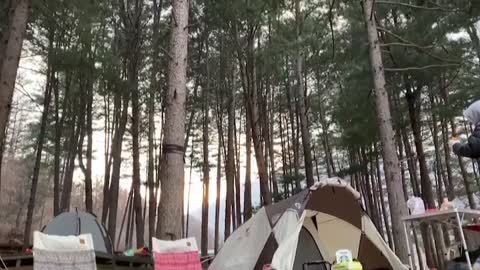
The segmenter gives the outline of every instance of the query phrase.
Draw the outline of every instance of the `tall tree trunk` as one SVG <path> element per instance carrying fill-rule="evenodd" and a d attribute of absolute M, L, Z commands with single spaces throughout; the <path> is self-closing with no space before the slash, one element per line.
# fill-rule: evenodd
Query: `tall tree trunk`
<path fill-rule="evenodd" d="M 169 88 L 167 92 L 166 101 L 165 135 L 164 134 L 163 149 L 164 153 L 162 175 L 162 192 L 160 200 L 159 211 L 160 226 L 157 229 L 157 237 L 167 240 L 172 240 L 181 238 L 182 234 L 182 216 L 177 214 L 182 212 L 182 207 L 184 184 L 184 163 L 183 158 L 184 154 L 185 126 L 185 106 L 186 96 L 188 39 L 189 1 L 185 0 L 177 0 L 173 2 L 172 14 L 173 18 L 172 23 L 171 46 L 168 81 Z"/>
<path fill-rule="evenodd" d="M 85 184 L 85 203 L 86 211 L 93 214 L 93 199 L 92 195 L 93 191 L 92 170 L 93 141 L 93 123 L 92 119 L 93 115 L 93 84 L 92 77 L 87 78 L 87 104 L 86 119 L 87 147 L 87 151 L 86 155 L 87 161 L 86 167 Z M 89 73 L 89 77 L 94 75 Z"/>
<path fill-rule="evenodd" d="M 244 199 L 244 219 L 245 221 L 249 220 L 252 216 L 252 201 L 251 178 L 251 146 L 252 142 L 251 133 L 251 126 L 249 114 L 249 108 L 247 105 L 246 112 L 245 128 L 246 132 L 246 161 L 245 176 Z"/>
<path fill-rule="evenodd" d="M 109 134 L 105 134 L 105 136 L 107 144 L 105 149 L 106 153 L 105 158 L 105 170 L 103 192 L 102 212 L 102 216 L 101 220 L 103 224 L 107 224 L 108 213 L 110 206 L 110 187 L 112 168 L 115 156 L 114 153 L 115 153 L 114 148 L 116 141 L 116 136 L 117 136 L 122 117 L 122 99 L 121 95 L 117 94 L 114 97 L 113 120 L 111 126 L 107 126 L 111 129 Z M 107 113 L 110 109 L 109 103 L 107 102 L 105 109 Z M 107 124 L 109 124 L 111 120 L 106 120 Z"/>
<path fill-rule="evenodd" d="M 301 52 L 300 44 L 298 44 L 297 44 L 296 59 L 297 92 L 296 93 L 297 97 L 297 101 L 296 105 L 298 110 L 301 128 L 304 157 L 306 179 L 308 188 L 314 184 L 313 169 L 312 157 L 311 150 L 310 133 L 308 125 L 308 119 L 306 107 L 307 105 L 307 100 L 305 94 L 304 84 L 303 77 L 303 56 Z M 296 39 L 297 43 L 299 43 L 302 39 L 302 31 L 301 26 L 303 23 L 303 14 L 300 7 L 300 0 L 296 0 L 295 3 L 296 25 Z"/>
<path fill-rule="evenodd" d="M 61 214 L 60 207 L 60 173 L 61 167 L 60 163 L 61 159 L 61 140 L 63 132 L 63 128 L 64 122 L 66 115 L 68 96 L 70 92 L 71 74 L 67 71 L 66 77 L 64 98 L 62 106 L 63 109 L 61 118 L 59 115 L 60 105 L 60 97 L 58 84 L 54 84 L 55 104 L 55 130 L 54 163 L 54 171 L 53 204 L 54 216 Z"/>
<path fill-rule="evenodd" d="M 149 193 L 148 218 L 148 232 L 149 246 L 152 246 L 152 239 L 155 235 L 156 207 L 155 184 L 155 155 L 154 151 L 155 145 L 154 139 L 155 133 L 155 122 L 154 118 L 155 114 L 155 110 L 154 106 L 155 98 L 154 89 L 151 89 L 148 100 L 147 104 L 148 108 L 148 156 L 147 181 Z"/>
<path fill-rule="evenodd" d="M 448 128 L 446 119 L 441 119 L 442 139 L 444 154 L 445 164 L 447 176 L 447 181 L 448 185 L 445 186 L 446 190 L 449 201 L 453 201 L 455 198 L 453 179 L 451 164 L 450 160 L 451 152 L 449 144 L 449 139 Z"/>
<path fill-rule="evenodd" d="M 125 94 L 122 98 L 120 95 L 122 94 L 118 94 L 117 100 L 122 100 L 123 106 L 118 106 L 118 110 L 121 111 L 120 119 L 118 119 L 118 124 L 113 138 L 111 154 L 112 154 L 112 170 L 111 181 L 108 194 L 108 202 L 109 206 L 108 211 L 108 232 L 114 242 L 116 234 L 116 225 L 118 205 L 118 200 L 120 176 L 120 171 L 122 162 L 122 158 L 123 138 L 125 133 L 128 116 L 128 112 L 129 96 Z M 112 243 L 113 245 L 116 243 Z"/>
<path fill-rule="evenodd" d="M 234 147 L 235 151 L 235 203 L 237 228 L 238 227 L 242 224 L 242 215 L 241 192 L 241 185 L 240 172 L 241 168 L 240 166 L 241 162 L 240 157 L 240 135 L 236 135 L 241 130 L 237 130 L 236 117 L 234 117 L 234 133 L 235 143 Z"/>
<path fill-rule="evenodd" d="M 67 158 L 65 163 L 63 179 L 63 185 L 60 206 L 60 212 L 68 212 L 70 209 L 71 198 L 71 194 L 73 186 L 73 177 L 75 166 L 75 161 L 79 147 L 81 142 L 79 140 L 84 128 L 85 104 L 83 98 L 80 98 L 79 106 L 74 106 L 71 113 L 71 131 L 69 140 L 65 145 L 65 147 L 68 147 L 68 151 Z M 72 102 L 76 102 L 79 100 L 75 100 Z M 79 113 L 75 113 L 78 109 Z M 80 97 L 76 97 L 77 99 Z"/>
<path fill-rule="evenodd" d="M 30 244 L 30 240 L 33 217 L 35 205 L 35 200 L 36 196 L 40 170 L 41 164 L 42 154 L 46 133 L 47 123 L 52 92 L 53 84 L 56 84 L 55 72 L 51 65 L 51 54 L 53 46 L 53 32 L 50 37 L 49 58 L 48 63 L 47 80 L 47 84 L 45 89 L 43 110 L 42 114 L 40 130 L 37 140 L 36 152 L 36 156 L 34 168 L 32 176 L 32 180 L 30 194 L 30 198 L 28 203 L 27 214 L 24 233 L 24 249 L 28 248 Z"/>
<path fill-rule="evenodd" d="M 206 85 L 202 92 L 203 98 L 203 135 L 202 139 L 203 145 L 203 179 L 202 183 L 203 189 L 202 212 L 201 235 L 201 256 L 207 256 L 208 252 L 209 212 L 209 187 L 210 175 L 209 152 L 209 116 L 209 101 L 208 91 L 210 91 L 210 84 L 209 51 L 208 43 L 207 42 L 206 55 L 207 53 L 206 68 L 206 76 L 207 80 Z"/>
<path fill-rule="evenodd" d="M 272 183 L 273 196 L 275 201 L 279 201 L 279 193 L 276 172 L 274 145 L 274 116 L 273 112 L 274 102 L 274 94 L 269 83 L 267 86 L 266 101 L 267 107 L 266 105 L 265 122 L 265 132 L 267 136 L 266 140 L 267 144 L 270 164 L 270 171 L 271 171 L 270 175 Z"/>
<path fill-rule="evenodd" d="M 247 79 L 249 87 L 248 97 L 250 113 L 250 118 L 252 137 L 260 183 L 260 191 L 262 198 L 262 205 L 270 205 L 272 201 L 271 193 L 269 189 L 267 167 L 264 160 L 264 151 L 261 138 L 259 107 L 258 103 L 260 96 L 258 95 L 256 69 L 255 53 L 254 49 L 255 31 L 255 27 L 249 27 L 249 31 L 247 41 Z"/>
<path fill-rule="evenodd" d="M 152 27 L 153 33 L 153 46 L 152 57 L 153 61 L 151 79 L 152 86 L 150 90 L 149 97 L 147 104 L 148 110 L 148 165 L 147 180 L 149 192 L 149 215 L 148 225 L 149 231 L 148 236 L 149 242 L 149 246 L 152 247 L 152 239 L 155 235 L 156 229 L 156 221 L 157 201 L 155 187 L 155 161 L 156 159 L 154 150 L 156 145 L 155 140 L 155 102 L 156 92 L 160 91 L 158 82 L 156 78 L 160 68 L 159 65 L 158 56 L 160 49 L 158 42 L 160 37 L 159 33 L 160 31 L 160 20 L 163 4 L 163 0 L 153 0 L 153 23 Z"/>
<path fill-rule="evenodd" d="M 370 54 L 370 58 L 373 76 L 376 111 L 383 154 L 385 177 L 386 179 L 392 225 L 393 237 L 395 245 L 395 251 L 403 263 L 406 263 L 408 259 L 407 248 L 407 243 L 403 233 L 401 217 L 408 214 L 406 202 L 404 200 L 399 162 L 396 150 L 389 103 L 388 94 L 385 88 L 385 78 L 382 58 L 380 46 L 378 38 L 376 21 L 371 16 L 374 11 L 373 0 L 363 0 L 363 5 L 365 20 L 367 26 Z"/>
<path fill-rule="evenodd" d="M 426 204 L 428 208 L 435 208 L 435 202 L 434 195 L 430 178 L 424 150 L 423 146 L 420 121 L 420 92 L 421 86 L 416 89 L 412 90 L 407 81 L 406 83 L 407 94 L 406 95 L 409 113 L 411 127 L 413 132 L 414 140 L 419 166 L 421 182 L 422 194 L 423 199 Z"/>
<path fill-rule="evenodd" d="M 234 93 L 233 87 L 228 93 L 228 119 L 227 142 L 226 171 L 226 183 L 227 187 L 226 204 L 226 208 L 230 209 L 231 220 L 233 229 L 235 229 L 237 224 L 236 223 L 235 214 L 236 216 L 235 207 L 235 190 L 234 192 L 235 184 L 235 152 L 234 145 L 235 141 L 234 134 L 234 121 L 235 113 L 234 108 L 235 104 Z M 227 218 L 230 220 L 230 217 Z"/>
<path fill-rule="evenodd" d="M 0 146 L 0 150 L 4 151 L 5 133 L 11 108 L 11 107 L 17 72 L 28 19 L 31 0 L 15 0 L 11 2 L 9 20 L 10 24 L 5 34 L 6 39 L 2 40 L 2 43 L 6 42 L 7 43 L 2 45 L 3 51 L 0 51 L 1 66 L 0 67 Z"/>
<path fill-rule="evenodd" d="M 231 75 L 231 85 L 230 96 L 229 98 L 231 101 L 228 108 L 228 118 L 232 120 L 233 124 L 233 140 L 234 148 L 233 146 L 234 156 L 234 172 L 235 202 L 235 228 L 237 228 L 241 225 L 242 221 L 241 197 L 240 172 L 240 163 L 238 150 L 237 136 L 236 117 L 235 113 L 236 99 L 236 89 L 237 89 L 235 68 L 232 68 Z"/>
<path fill-rule="evenodd" d="M 288 186 L 287 176 L 289 173 L 287 170 L 288 165 L 287 164 L 287 150 L 285 146 L 285 142 L 284 135 L 283 126 L 282 115 L 280 112 L 279 117 L 279 119 L 278 117 L 281 146 L 282 163 L 282 167 L 283 179 L 282 177 L 283 183 L 283 198 L 285 199 L 289 197 L 290 197 L 289 187 Z"/>
<path fill-rule="evenodd" d="M 289 70 L 288 65 L 290 60 L 286 59 L 286 73 L 287 77 L 286 82 L 286 90 L 288 107 L 290 124 L 292 135 L 292 142 L 295 142 L 292 144 L 293 152 L 293 160 L 294 172 L 295 188 L 295 192 L 299 192 L 301 189 L 300 177 L 299 172 L 299 149 L 298 144 L 296 144 L 298 134 L 296 134 L 296 130 L 295 123 L 296 118 L 294 112 L 294 104 L 296 104 L 296 100 L 293 99 L 292 94 L 292 88 L 290 84 Z M 289 137 L 288 134 L 288 129 L 287 132 L 287 138 Z M 287 142 L 291 141 L 287 139 Z M 290 149 L 290 147 L 287 148 Z"/>
<path fill-rule="evenodd" d="M 214 245 L 214 249 L 215 255 L 218 254 L 219 249 L 220 233 L 220 208 L 221 186 L 221 168 L 222 160 L 221 155 L 222 157 L 221 144 L 221 134 L 222 133 L 218 132 L 218 142 L 217 163 L 217 168 L 216 189 L 216 197 L 215 212 L 215 216 Z"/>
<path fill-rule="evenodd" d="M 394 247 L 394 243 L 392 237 L 389 220 L 387 214 L 385 202 L 385 197 L 383 188 L 383 184 L 381 174 L 379 158 L 377 153 L 375 159 L 377 176 L 379 192 L 380 194 L 380 203 L 383 214 L 384 223 L 389 245 L 392 249 Z M 376 145 L 375 148 L 375 152 L 377 152 L 376 148 Z"/>
<path fill-rule="evenodd" d="M 422 198 L 425 203 L 427 208 L 436 208 L 435 198 L 430 177 L 423 146 L 420 121 L 420 112 L 421 106 L 420 102 L 421 86 L 420 86 L 413 90 L 406 78 L 405 83 L 407 93 L 406 94 L 407 103 L 409 112 L 410 122 L 412 128 L 417 156 L 417 159 L 419 163 L 420 177 L 421 182 Z M 432 241 L 433 245 L 426 249 L 427 257 L 427 263 L 430 267 L 434 266 L 441 267 L 442 262 L 438 260 L 438 255 L 437 248 L 441 248 L 439 235 L 438 233 L 438 229 L 435 225 L 432 229 L 435 241 Z M 425 242 L 429 241 L 429 237 L 433 234 L 427 232 L 426 228 L 422 228 L 422 234 Z M 436 241 L 437 245 L 434 245 Z M 443 255 L 443 252 L 439 253 Z"/>
<path fill-rule="evenodd" d="M 208 256 L 208 234 L 209 214 L 208 216 L 209 208 L 209 172 L 210 170 L 209 165 L 208 138 L 208 120 L 204 120 L 203 135 L 203 157 L 204 161 L 203 170 L 203 179 L 202 183 L 203 187 L 203 198 L 202 213 L 201 236 L 201 256 Z M 205 112 L 204 118 L 208 118 L 208 112 Z"/>

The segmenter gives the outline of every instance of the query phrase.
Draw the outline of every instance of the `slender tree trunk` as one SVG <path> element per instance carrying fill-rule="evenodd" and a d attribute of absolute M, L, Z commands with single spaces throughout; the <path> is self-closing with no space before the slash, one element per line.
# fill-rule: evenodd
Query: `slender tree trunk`
<path fill-rule="evenodd" d="M 231 219 L 228 215 L 228 219 L 232 221 L 233 229 L 237 228 L 236 227 L 235 210 L 235 190 L 234 192 L 235 184 L 235 154 L 234 145 L 235 141 L 234 136 L 234 120 L 235 114 L 234 108 L 235 104 L 233 88 L 228 93 L 228 118 L 227 145 L 226 168 L 227 193 L 226 198 L 226 206 L 230 211 Z"/>
<path fill-rule="evenodd" d="M 218 142 L 217 163 L 217 169 L 216 190 L 216 195 L 215 214 L 215 218 L 214 245 L 214 249 L 215 255 L 218 254 L 219 249 L 220 233 L 220 208 L 221 186 L 221 168 L 222 160 L 221 155 L 222 157 L 221 144 L 221 134 L 222 133 L 218 132 Z"/>
<path fill-rule="evenodd" d="M 445 162 L 447 181 L 448 185 L 445 186 L 446 190 L 449 201 L 453 201 L 455 198 L 453 179 L 451 164 L 450 160 L 451 152 L 449 144 L 449 139 L 448 128 L 447 123 L 445 119 L 442 119 L 441 122 L 442 136 L 442 140 L 444 152 L 444 156 Z"/>
<path fill-rule="evenodd" d="M 423 146 L 420 122 L 420 92 L 421 88 L 419 85 L 416 89 L 412 89 L 407 80 L 406 82 L 405 80 L 407 93 L 406 95 L 409 113 L 410 121 L 413 133 L 415 146 L 417 155 L 417 159 L 419 163 L 420 177 L 421 182 L 422 198 L 427 208 L 436 208 L 435 200 L 431 180 L 430 178 Z M 427 233 L 427 228 L 422 228 L 422 235 L 425 242 L 429 241 L 428 237 L 432 236 L 436 239 L 429 248 L 426 248 L 427 258 L 427 263 L 429 267 L 435 266 L 440 267 L 441 262 L 436 259 L 438 259 L 436 247 L 435 243 L 437 239 L 437 228 L 433 226 L 433 236 L 431 233 Z"/>
<path fill-rule="evenodd" d="M 420 87 L 412 91 L 411 87 L 407 84 L 407 96 L 406 94 L 411 125 L 414 137 L 414 141 L 419 165 L 422 193 L 422 197 L 428 208 L 435 208 L 435 201 L 427 164 L 423 146 L 421 130 L 420 121 Z"/>
<path fill-rule="evenodd" d="M 288 173 L 287 170 L 288 165 L 287 164 L 287 153 L 286 155 L 287 150 L 285 144 L 284 134 L 282 116 L 280 112 L 279 117 L 279 119 L 278 117 L 281 146 L 282 161 L 283 183 L 283 198 L 285 199 L 289 197 L 290 197 L 290 195 L 287 178 Z"/>
<path fill-rule="evenodd" d="M 241 199 L 240 176 L 239 160 L 237 138 L 236 117 L 235 113 L 236 99 L 236 91 L 237 87 L 236 80 L 235 68 L 232 68 L 231 81 L 231 89 L 229 93 L 230 95 L 229 99 L 231 103 L 229 105 L 228 110 L 229 126 L 230 124 L 230 119 L 233 123 L 233 146 L 234 157 L 233 155 L 234 163 L 234 168 L 233 175 L 234 173 L 235 201 L 235 228 L 237 228 L 241 225 L 242 221 Z"/>
<path fill-rule="evenodd" d="M 105 171 L 103 191 L 102 216 L 102 223 L 106 224 L 109 216 L 110 200 L 110 190 L 111 174 L 113 171 L 112 167 L 115 159 L 118 154 L 114 155 L 115 151 L 114 148 L 116 145 L 117 136 L 119 136 L 119 126 L 122 122 L 122 99 L 121 95 L 117 94 L 114 97 L 114 106 L 113 111 L 114 113 L 113 118 L 113 122 L 110 128 L 112 132 L 108 136 L 112 139 L 110 144 L 110 140 L 106 140 L 108 145 L 106 149 L 107 153 L 105 157 Z M 105 109 L 109 109 L 109 107 Z"/>
<path fill-rule="evenodd" d="M 92 170 L 93 141 L 93 129 L 92 125 L 93 125 L 92 121 L 93 113 L 93 82 L 91 76 L 87 81 L 87 112 L 86 116 L 87 120 L 86 122 L 87 142 L 87 151 L 86 156 L 87 160 L 85 180 L 85 203 L 86 211 L 93 214 L 93 199 L 92 195 L 93 191 Z M 93 73 L 88 75 L 93 76 Z"/>
<path fill-rule="evenodd" d="M 209 160 L 208 143 L 209 142 L 208 137 L 208 120 L 204 120 L 203 150 L 203 157 L 204 161 L 203 170 L 203 182 L 202 180 L 203 188 L 203 197 L 202 214 L 201 237 L 201 256 L 208 256 L 208 229 L 209 219 L 208 215 L 209 209 L 209 172 L 210 170 L 208 160 Z M 206 111 L 204 117 L 208 119 L 208 114 Z"/>
<path fill-rule="evenodd" d="M 249 114 L 249 108 L 247 105 L 246 112 L 246 119 L 245 123 L 246 137 L 246 163 L 245 176 L 244 199 L 244 219 L 245 221 L 249 220 L 252 216 L 252 201 L 251 178 L 251 146 L 252 142 L 251 133 L 251 126 Z"/>
<path fill-rule="evenodd" d="M 269 189 L 267 167 L 264 161 L 264 155 L 261 137 L 259 107 L 258 103 L 260 96 L 258 95 L 257 82 L 255 56 L 254 51 L 255 27 L 250 27 L 248 35 L 247 55 L 247 79 L 249 87 L 248 100 L 250 110 L 250 114 L 252 137 L 256 160 L 260 182 L 260 191 L 262 198 L 262 205 L 270 205 L 272 201 L 271 193 Z"/>
<path fill-rule="evenodd" d="M 202 90 L 203 100 L 203 136 L 202 140 L 203 144 L 203 182 L 202 180 L 203 190 L 202 216 L 201 233 L 201 256 L 208 256 L 208 245 L 209 211 L 209 185 L 210 175 L 209 152 L 209 116 L 209 100 L 208 91 L 210 91 L 210 83 L 209 52 L 209 48 L 207 43 L 206 55 L 207 53 L 206 68 L 206 74 L 207 80 L 206 87 Z"/>
<path fill-rule="evenodd" d="M 292 134 L 292 142 L 297 142 L 297 137 L 295 123 L 294 104 L 296 104 L 296 100 L 293 99 L 292 94 L 292 88 L 290 84 L 289 69 L 289 61 L 287 57 L 286 62 L 286 73 L 287 77 L 286 82 L 286 91 L 288 107 L 289 114 L 290 126 Z M 293 164 L 294 168 L 295 192 L 301 191 L 301 187 L 299 171 L 299 149 L 298 144 L 294 143 L 292 144 L 293 152 Z M 287 142 L 291 142 L 288 139 Z M 287 138 L 289 137 L 287 133 Z M 290 147 L 287 148 L 290 149 Z M 288 129 L 287 132 L 288 134 Z"/>
<path fill-rule="evenodd" d="M 308 188 L 314 184 L 313 169 L 311 150 L 310 133 L 308 125 L 308 119 L 306 107 L 307 102 L 306 101 L 303 77 L 303 57 L 301 53 L 300 44 L 297 43 L 296 62 L 297 88 L 296 96 L 297 94 L 297 102 L 296 104 L 299 115 L 301 129 L 304 154 L 305 171 L 307 184 Z M 296 25 L 296 39 L 298 43 L 299 43 L 302 38 L 302 31 L 301 27 L 303 19 L 303 15 L 300 6 L 300 0 L 296 0 L 295 3 Z"/>
<path fill-rule="evenodd" d="M 60 105 L 60 97 L 58 84 L 53 85 L 55 94 L 55 135 L 54 158 L 54 171 L 53 204 L 54 216 L 60 215 L 60 184 L 60 172 L 61 168 L 60 164 L 61 158 L 61 140 L 63 132 L 63 128 L 67 107 L 67 102 L 69 93 L 70 85 L 70 73 L 67 72 L 66 77 L 66 82 L 65 93 L 63 102 L 62 107 L 63 109 L 61 118 L 59 115 Z"/>
<path fill-rule="evenodd" d="M 36 152 L 36 156 L 34 168 L 32 176 L 32 180 L 30 194 L 30 198 L 28 203 L 27 214 L 24 233 L 24 249 L 28 248 L 30 245 L 31 230 L 35 205 L 35 200 L 36 196 L 40 170 L 41 164 L 42 154 L 46 133 L 47 123 L 52 92 L 53 84 L 56 84 L 55 72 L 52 67 L 50 62 L 51 56 L 51 52 L 53 45 L 53 32 L 50 38 L 49 61 L 49 67 L 47 73 L 47 84 L 45 89 L 43 110 L 42 114 L 40 130 L 37 141 Z"/>
<path fill-rule="evenodd" d="M 237 120 L 235 116 L 234 121 L 235 119 L 234 123 L 235 153 L 235 189 L 236 213 L 237 227 L 239 227 L 242 223 L 242 215 L 241 192 L 241 185 L 240 172 L 241 168 L 240 166 L 241 162 L 240 157 L 240 135 L 236 134 L 240 132 L 237 129 L 237 123 L 236 125 Z"/>
<path fill-rule="evenodd" d="M 383 182 L 382 182 L 379 158 L 377 153 L 376 156 L 376 170 L 377 174 L 378 186 L 380 194 L 380 203 L 383 214 L 384 223 L 389 245 L 392 249 L 394 247 L 394 243 L 392 237 L 390 225 L 386 209 L 385 201 L 385 197 L 383 187 Z"/>
<path fill-rule="evenodd" d="M 174 19 L 172 21 L 171 50 L 170 54 L 172 58 L 169 65 L 168 87 L 166 101 L 165 136 L 164 134 L 163 150 L 164 154 L 163 163 L 162 194 L 160 199 L 159 212 L 160 225 L 157 229 L 157 237 L 167 240 L 172 240 L 181 238 L 182 234 L 182 216 L 177 214 L 182 212 L 182 207 L 184 184 L 184 163 L 183 158 L 184 154 L 185 126 L 186 76 L 187 66 L 189 5 L 189 1 L 185 0 L 177 0 L 173 2 L 172 15 Z"/>
<path fill-rule="evenodd" d="M 1 58 L 0 75 L 0 150 L 4 151 L 5 133 L 11 108 L 12 100 L 15 86 L 15 82 L 24 38 L 28 19 L 31 0 L 15 0 L 11 2 L 11 7 L 9 19 L 10 22 L 9 27 L 5 34 L 6 39 L 1 41 L 7 43 L 2 45 L 3 51 L 0 51 Z"/>
<path fill-rule="evenodd" d="M 114 241 L 116 234 L 116 225 L 118 205 L 119 184 L 120 180 L 120 172 L 122 161 L 122 157 L 121 157 L 123 145 L 123 138 L 125 133 L 127 121 L 128 113 L 128 108 L 129 100 L 128 95 L 124 95 L 121 99 L 123 100 L 123 105 L 118 107 L 118 110 L 122 110 L 121 111 L 120 119 L 118 119 L 118 125 L 115 132 L 112 144 L 112 148 L 111 152 L 112 156 L 112 172 L 111 181 L 108 194 L 108 230 L 109 234 Z M 112 243 L 113 245 L 116 243 Z"/>
<path fill-rule="evenodd" d="M 154 140 L 155 132 L 155 119 L 154 121 L 155 111 L 154 104 L 155 100 L 155 96 L 154 89 L 151 89 L 148 100 L 147 104 L 148 108 L 148 162 L 147 181 L 149 193 L 149 203 L 148 210 L 149 214 L 148 225 L 149 230 L 148 232 L 149 246 L 152 246 L 152 239 L 155 235 L 156 207 L 155 184 L 155 155 L 154 150 L 155 144 Z"/>
<path fill-rule="evenodd" d="M 392 225 L 393 237 L 395 245 L 395 251 L 403 263 L 406 263 L 408 259 L 407 248 L 407 243 L 403 233 L 401 217 L 408 214 L 406 202 L 404 200 L 399 162 L 396 150 L 389 103 L 388 94 L 385 88 L 385 79 L 381 51 L 377 31 L 377 26 L 375 20 L 370 16 L 374 13 L 373 0 L 363 0 L 363 5 L 365 20 L 367 26 L 370 54 L 370 58 L 373 76 L 376 111 L 377 114 L 380 137 L 382 144 L 385 176 L 387 185 Z"/>

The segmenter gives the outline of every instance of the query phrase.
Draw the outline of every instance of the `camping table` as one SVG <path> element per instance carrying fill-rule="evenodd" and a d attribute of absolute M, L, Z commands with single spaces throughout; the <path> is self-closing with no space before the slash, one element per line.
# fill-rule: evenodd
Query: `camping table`
<path fill-rule="evenodd" d="M 413 215 L 402 217 L 404 227 L 404 231 L 407 243 L 407 249 L 409 258 L 410 268 L 413 270 L 413 263 L 410 245 L 409 231 L 407 227 L 408 223 L 413 225 L 440 223 L 459 228 L 460 235 L 461 239 L 461 243 L 465 251 L 468 266 L 469 270 L 473 269 L 469 254 L 468 248 L 463 230 L 462 225 L 465 220 L 468 220 L 480 218 L 480 211 L 468 209 L 455 209 L 451 210 L 442 210 L 430 212 L 427 212 L 423 214 Z"/>

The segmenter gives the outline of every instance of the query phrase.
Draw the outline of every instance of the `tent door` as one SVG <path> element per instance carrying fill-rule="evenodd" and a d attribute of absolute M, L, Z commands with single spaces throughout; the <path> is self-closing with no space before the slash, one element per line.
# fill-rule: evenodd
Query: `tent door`
<path fill-rule="evenodd" d="M 300 232 L 297 247 L 294 265 L 293 270 L 328 270 L 325 264 L 316 263 L 324 260 L 317 246 L 313 237 L 304 226 Z"/>

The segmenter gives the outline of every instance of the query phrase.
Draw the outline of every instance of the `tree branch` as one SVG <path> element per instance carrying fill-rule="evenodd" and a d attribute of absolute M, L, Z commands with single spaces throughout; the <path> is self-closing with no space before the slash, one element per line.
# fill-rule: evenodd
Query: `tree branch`
<path fill-rule="evenodd" d="M 435 46 L 432 45 L 428 46 L 422 46 L 415 44 L 408 43 L 396 42 L 392 42 L 390 43 L 384 43 L 379 45 L 382 47 L 398 46 L 405 47 L 414 47 L 420 49 L 431 49 L 435 47 Z"/>
<path fill-rule="evenodd" d="M 448 60 L 441 57 L 435 55 L 431 53 L 427 50 L 424 48 L 429 48 L 425 46 L 421 46 L 414 43 L 405 39 L 394 33 L 382 27 L 377 27 L 377 29 L 386 33 L 409 45 L 409 46 L 414 48 L 423 53 L 433 58 L 442 62 L 448 62 L 458 64 L 460 64 L 460 62 Z M 402 43 L 397 43 L 400 44 Z M 382 45 L 385 46 L 387 45 Z"/>
<path fill-rule="evenodd" d="M 433 68 L 440 68 L 457 67 L 461 65 L 459 64 L 445 64 L 441 65 L 429 65 L 418 67 L 414 67 L 396 68 L 386 68 L 383 70 L 390 72 L 399 72 L 415 70 L 423 70 Z"/>
<path fill-rule="evenodd" d="M 400 6 L 413 8 L 418 9 L 428 10 L 433 11 L 455 11 L 453 10 L 440 7 L 429 7 L 421 6 L 405 3 L 398 2 L 386 1 L 377 0 L 376 3 L 380 4 L 391 5 L 396 5 Z"/>

